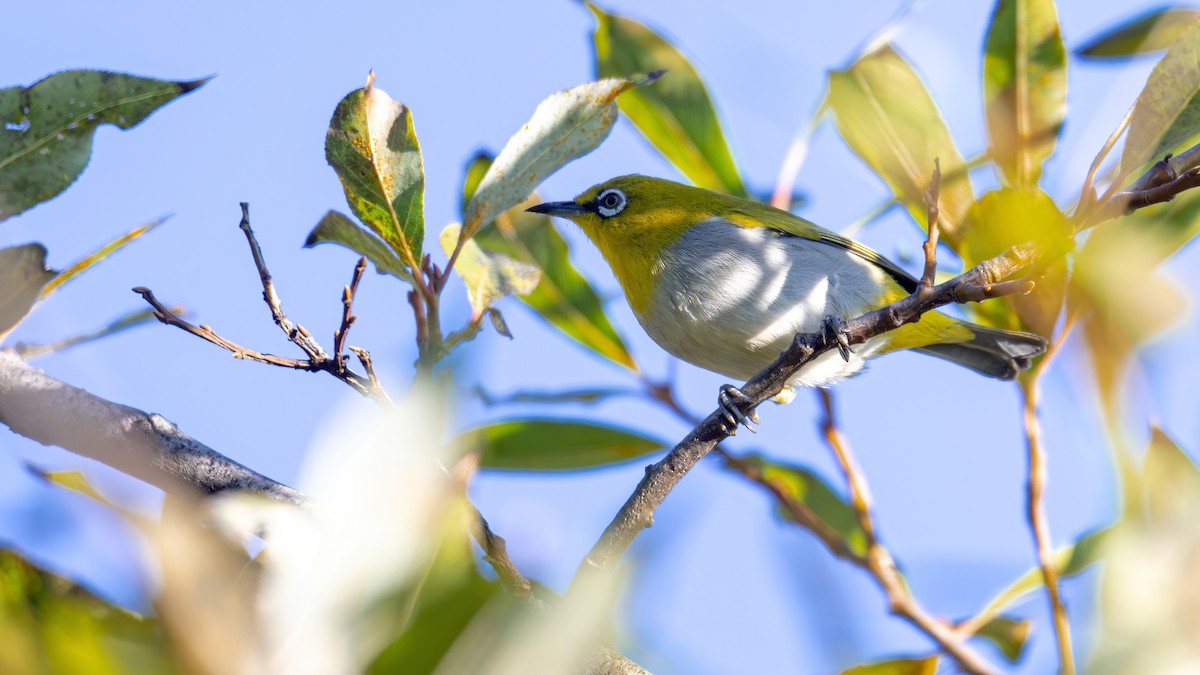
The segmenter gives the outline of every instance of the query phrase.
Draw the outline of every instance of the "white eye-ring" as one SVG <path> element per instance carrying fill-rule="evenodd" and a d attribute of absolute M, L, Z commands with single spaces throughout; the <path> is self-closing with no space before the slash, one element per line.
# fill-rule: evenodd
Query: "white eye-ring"
<path fill-rule="evenodd" d="M 614 188 L 610 188 L 605 190 L 598 195 L 595 201 L 597 211 L 601 216 L 606 218 L 614 216 L 621 212 L 625 207 L 627 203 L 627 199 L 625 193 L 618 189 Z"/>

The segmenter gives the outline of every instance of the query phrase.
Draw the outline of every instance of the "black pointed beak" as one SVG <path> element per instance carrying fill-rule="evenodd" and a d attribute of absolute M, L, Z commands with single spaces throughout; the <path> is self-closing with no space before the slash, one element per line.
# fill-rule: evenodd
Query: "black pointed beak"
<path fill-rule="evenodd" d="M 587 213 L 589 210 L 573 201 L 566 201 L 564 202 L 547 202 L 533 206 L 527 209 L 528 212 L 544 214 L 554 216 L 568 217 Z"/>

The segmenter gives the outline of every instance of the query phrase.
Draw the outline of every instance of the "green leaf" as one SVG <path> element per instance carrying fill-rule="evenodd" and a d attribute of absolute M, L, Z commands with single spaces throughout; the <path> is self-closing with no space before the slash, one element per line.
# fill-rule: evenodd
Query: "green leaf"
<path fill-rule="evenodd" d="M 556 93 L 540 103 L 529 120 L 510 139 L 480 181 L 465 212 L 462 237 L 470 238 L 484 225 L 514 205 L 527 199 L 539 183 L 570 161 L 591 151 L 609 135 L 618 115 L 616 97 L 631 88 L 652 83 L 660 74 L 653 73 L 636 80 L 624 78 L 608 78 Z"/>
<path fill-rule="evenodd" d="M 986 39 L 984 62 L 984 98 L 990 141 L 990 152 L 1006 184 L 1030 188 L 1038 183 L 1044 160 L 1052 153 L 1064 119 L 1066 92 L 1066 56 L 1053 0 L 1000 0 L 996 5 Z"/>
<path fill-rule="evenodd" d="M 1006 616 L 997 616 L 982 626 L 976 633 L 980 637 L 992 642 L 1010 662 L 1016 663 L 1020 658 L 1026 645 L 1033 623 L 1027 619 L 1016 619 Z"/>
<path fill-rule="evenodd" d="M 936 673 L 939 658 L 936 654 L 928 657 L 920 658 L 904 658 L 859 665 L 843 670 L 840 675 L 932 675 Z"/>
<path fill-rule="evenodd" d="M 94 133 L 99 124 L 111 123 L 124 130 L 136 126 L 163 105 L 204 85 L 207 79 L 184 82 L 165 81 L 97 70 L 72 70 L 53 74 L 28 87 L 0 88 L 0 222 L 59 194 L 78 178 L 89 161 Z"/>
<path fill-rule="evenodd" d="M 134 229 L 127 233 L 116 238 L 90 254 L 73 263 L 59 273 L 41 289 L 39 298 L 45 298 L 58 288 L 89 269 L 126 245 L 154 229 L 167 220 L 163 217 Z"/>
<path fill-rule="evenodd" d="M 1189 456 L 1160 428 L 1153 426 L 1150 442 L 1144 461 L 1144 487 L 1149 517 L 1154 521 L 1167 523 L 1194 520 L 1200 504 L 1200 470 Z"/>
<path fill-rule="evenodd" d="M 940 190 L 940 225 L 943 240 L 953 248 L 958 244 L 958 228 L 975 197 L 964 162 L 930 94 L 910 64 L 888 44 L 860 58 L 846 70 L 830 72 L 829 104 L 834 113 L 836 126 L 847 145 L 883 179 L 922 227 L 927 225 L 924 198 L 936 160 L 940 159 L 942 175 Z"/>
<path fill-rule="evenodd" d="M 157 323 L 156 310 L 152 309 L 131 311 L 119 317 L 108 324 L 98 329 L 45 344 L 32 344 L 21 341 L 14 346 L 18 355 L 27 360 L 49 353 L 60 352 L 73 347 L 107 337 L 134 327 L 150 323 Z M 186 310 L 180 306 L 174 306 L 169 309 L 177 315 L 186 315 Z"/>
<path fill-rule="evenodd" d="M 0 249 L 0 338 L 2 338 L 16 326 L 28 313 L 36 302 L 43 287 L 55 276 L 55 272 L 46 268 L 45 263 L 46 249 L 40 244 L 33 243 Z"/>
<path fill-rule="evenodd" d="M 331 119 L 326 138 L 326 158 L 341 179 L 351 211 L 396 252 L 404 264 L 416 270 L 421 261 L 424 231 L 423 195 L 424 177 L 421 151 L 409 109 L 372 84 L 373 73 L 366 87 L 352 91 L 339 103 Z"/>
<path fill-rule="evenodd" d="M 1191 25 L 1174 43 L 1153 70 L 1135 103 L 1121 159 L 1118 180 L 1136 172 L 1200 131 L 1200 31 L 1200 21 Z"/>
<path fill-rule="evenodd" d="M 522 296 L 531 292 L 540 280 L 541 270 L 534 265 L 524 263 L 502 253 L 484 250 L 473 240 L 467 240 L 464 245 L 455 263 L 455 268 L 463 278 L 474 313 L 472 319 L 476 319 L 500 298 L 510 294 Z M 444 229 L 439 238 L 444 251 L 450 256 L 460 238 L 461 224 L 453 223 Z"/>
<path fill-rule="evenodd" d="M 468 451 L 479 451 L 481 468 L 523 470 L 570 470 L 599 467 L 624 462 L 663 449 L 664 443 L 632 431 L 589 422 L 554 419 L 525 419 L 500 422 L 470 430 L 455 440 L 454 445 Z"/>
<path fill-rule="evenodd" d="M 580 404 L 589 405 L 620 396 L 626 396 L 637 391 L 635 390 L 610 388 L 582 389 L 552 392 L 534 391 L 519 391 L 504 395 L 495 395 L 488 392 L 480 386 L 476 386 L 475 393 L 485 406 L 490 406 L 530 403 L 535 404 Z"/>
<path fill-rule="evenodd" d="M 334 243 L 346 247 L 371 261 L 379 274 L 390 274 L 407 282 L 413 278 L 404 265 L 385 243 L 353 221 L 347 216 L 335 210 L 329 210 L 321 219 L 307 237 L 304 246 L 310 248 L 322 243 Z"/>
<path fill-rule="evenodd" d="M 106 506 L 115 508 L 113 504 L 91 485 L 82 471 L 75 470 L 71 471 L 44 471 L 32 465 L 27 464 L 27 468 L 36 475 L 46 481 L 84 495 Z"/>
<path fill-rule="evenodd" d="M 651 144 L 697 186 L 739 196 L 746 196 L 745 189 L 706 87 L 697 70 L 677 48 L 659 34 L 635 20 L 606 12 L 592 3 L 585 3 L 597 18 L 594 43 L 597 77 L 619 77 L 665 69 L 669 74 L 655 86 L 632 91 L 619 100 L 620 108 Z"/>
<path fill-rule="evenodd" d="M 742 457 L 741 461 L 756 468 L 759 473 L 758 480 L 776 487 L 792 500 L 807 507 L 813 515 L 838 535 L 848 550 L 857 555 L 865 555 L 867 548 L 867 538 L 860 526 L 858 518 L 852 506 L 816 473 L 799 466 L 773 462 L 760 455 L 752 454 Z M 781 506 L 778 511 L 786 519 L 800 523 L 787 509 Z"/>
<path fill-rule="evenodd" d="M 460 218 L 465 219 L 469 204 L 485 174 L 494 162 L 494 158 L 490 153 L 483 151 L 478 151 L 467 164 L 462 189 L 462 195 L 459 208 Z"/>
<path fill-rule="evenodd" d="M 616 363 L 637 372 L 637 365 L 624 342 L 607 316 L 602 301 L 589 282 L 571 263 L 568 243 L 559 233 L 551 218 L 545 215 L 526 212 L 524 208 L 540 201 L 535 195 L 530 199 L 514 207 L 481 230 L 475 238 L 481 247 L 541 267 L 542 277 L 532 292 L 519 298 L 546 321 L 586 348 Z"/>
<path fill-rule="evenodd" d="M 1054 553 L 1052 561 L 1061 579 L 1076 575 L 1098 560 L 1105 540 L 1113 530 L 1108 526 L 1091 532 L 1081 537 L 1074 543 L 1063 547 Z M 978 614 L 962 624 L 963 628 L 969 625 L 972 632 L 977 631 L 998 617 L 1002 611 L 1032 591 L 1042 587 L 1043 581 L 1040 567 L 1032 567 L 994 597 Z"/>
<path fill-rule="evenodd" d="M 1093 58 L 1119 58 L 1165 50 L 1200 16 L 1200 9 L 1164 7 L 1148 11 L 1113 27 L 1089 41 L 1074 51 L 1077 56 Z"/>

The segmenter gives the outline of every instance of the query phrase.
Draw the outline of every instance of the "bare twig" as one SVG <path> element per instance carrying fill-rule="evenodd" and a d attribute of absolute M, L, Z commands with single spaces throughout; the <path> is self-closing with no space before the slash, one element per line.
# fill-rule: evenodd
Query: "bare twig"
<path fill-rule="evenodd" d="M 925 258 L 924 268 L 920 281 L 922 287 L 929 288 L 933 286 L 936 275 L 936 252 L 939 236 L 939 198 L 941 174 L 940 159 L 935 158 L 934 162 L 935 166 L 931 179 L 929 187 L 924 196 L 927 213 L 927 239 L 923 246 Z"/>
<path fill-rule="evenodd" d="M 345 341 L 349 329 L 357 319 L 352 313 L 352 309 L 359 283 L 366 269 L 367 259 L 361 256 L 352 275 L 351 283 L 344 288 L 342 297 L 343 309 L 342 319 L 339 327 L 335 332 L 333 353 L 338 362 L 344 364 L 346 360 L 344 356 Z"/>
<path fill-rule="evenodd" d="M 1021 384 L 1024 399 L 1023 416 L 1028 452 L 1029 466 L 1027 489 L 1027 514 L 1038 560 L 1051 609 L 1060 661 L 1060 675 L 1073 675 L 1075 671 L 1072 643 L 1068 616 L 1060 594 L 1058 572 L 1053 558 L 1052 541 L 1043 499 L 1046 481 L 1046 458 L 1037 410 L 1040 393 L 1040 378 L 1065 340 L 1069 332 L 1069 323 L 1057 339 L 1051 344 L 1044 358 Z"/>
<path fill-rule="evenodd" d="M 929 615 L 915 598 L 899 574 L 893 557 L 877 538 L 870 513 L 871 503 L 865 475 L 858 466 L 851 449 L 836 422 L 832 397 L 828 390 L 819 389 L 818 393 L 824 412 L 821 428 L 827 443 L 834 453 L 848 484 L 851 504 L 867 542 L 867 553 L 861 565 L 870 572 L 886 593 L 892 613 L 905 619 L 938 643 L 941 648 L 955 660 L 963 671 L 974 674 L 991 673 L 996 670 L 966 644 L 965 639 L 948 624 Z"/>

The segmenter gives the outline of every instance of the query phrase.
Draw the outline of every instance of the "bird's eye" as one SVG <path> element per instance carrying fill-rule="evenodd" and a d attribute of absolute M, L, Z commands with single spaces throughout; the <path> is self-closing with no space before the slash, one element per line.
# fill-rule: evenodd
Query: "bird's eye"
<path fill-rule="evenodd" d="M 621 212 L 626 205 L 627 201 L 626 195 L 620 190 L 615 188 L 610 188 L 600 193 L 595 200 L 597 211 L 601 216 L 606 218 L 614 216 Z"/>

